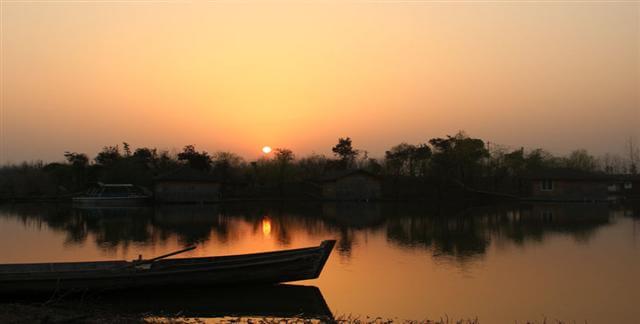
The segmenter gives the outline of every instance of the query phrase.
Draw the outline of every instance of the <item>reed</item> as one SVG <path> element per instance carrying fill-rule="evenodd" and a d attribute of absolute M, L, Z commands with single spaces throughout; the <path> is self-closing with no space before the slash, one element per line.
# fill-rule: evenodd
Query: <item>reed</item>
<path fill-rule="evenodd" d="M 116 310 L 102 307 L 91 303 L 76 302 L 72 303 L 63 302 L 51 304 L 34 304 L 0 303 L 0 323 L 12 324 L 33 323 L 75 323 L 98 324 L 192 324 L 217 323 L 226 324 L 316 324 L 320 323 L 337 324 L 473 324 L 483 324 L 478 318 L 472 319 L 455 319 L 447 316 L 435 319 L 409 320 L 405 319 L 347 315 L 339 315 L 332 318 L 307 318 L 302 314 L 292 317 L 236 317 L 200 318 L 187 317 L 180 313 L 176 314 L 151 314 L 147 313 L 137 314 L 120 313 Z M 559 320 L 550 320 L 544 319 L 540 321 L 514 321 L 513 324 L 577 324 L 577 322 L 567 322 Z"/>

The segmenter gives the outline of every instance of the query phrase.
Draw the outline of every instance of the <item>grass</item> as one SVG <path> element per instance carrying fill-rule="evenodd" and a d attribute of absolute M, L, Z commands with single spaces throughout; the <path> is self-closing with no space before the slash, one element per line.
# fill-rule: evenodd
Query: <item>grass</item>
<path fill-rule="evenodd" d="M 348 315 L 341 315 L 334 318 L 314 319 L 305 317 L 301 315 L 296 317 L 231 317 L 209 318 L 196 318 L 186 317 L 181 314 L 132 314 L 120 313 L 111 309 L 106 309 L 98 305 L 86 303 L 75 303 L 61 302 L 53 304 L 34 304 L 0 303 L 0 323 L 13 324 L 31 323 L 52 324 L 75 323 L 98 324 L 196 324 L 214 323 L 233 324 L 239 323 L 256 324 L 314 324 L 318 323 L 345 324 L 390 324 L 394 323 L 413 324 L 482 324 L 478 319 L 451 319 L 447 317 L 436 319 L 415 320 L 393 319 L 387 319 L 379 317 L 363 317 Z M 535 321 L 520 322 L 515 320 L 513 324 L 578 324 L 574 322 L 565 322 L 557 320 L 549 321 L 545 319 L 541 322 Z"/>

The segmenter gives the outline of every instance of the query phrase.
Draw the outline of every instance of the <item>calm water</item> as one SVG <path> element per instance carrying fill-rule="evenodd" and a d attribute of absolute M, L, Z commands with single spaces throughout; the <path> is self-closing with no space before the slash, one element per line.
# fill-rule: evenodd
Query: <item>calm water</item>
<path fill-rule="evenodd" d="M 397 204 L 305 204 L 259 205 L 236 204 L 200 206 L 169 206 L 142 208 L 100 209 L 75 209 L 70 206 L 50 205 L 0 205 L 0 263 L 126 259 L 155 256 L 195 243 L 200 248 L 183 256 L 223 255 L 317 245 L 323 239 L 336 238 L 338 243 L 320 278 L 295 284 L 316 286 L 333 313 L 416 320 L 442 317 L 479 318 L 482 323 L 511 323 L 532 320 L 554 319 L 593 323 L 639 323 L 640 319 L 640 215 L 638 208 L 613 208 L 603 205 L 532 205 L 500 206 L 469 209 Z M 287 295 L 315 293 L 294 286 L 287 288 Z M 195 297 L 199 304 L 206 303 L 206 299 Z"/>

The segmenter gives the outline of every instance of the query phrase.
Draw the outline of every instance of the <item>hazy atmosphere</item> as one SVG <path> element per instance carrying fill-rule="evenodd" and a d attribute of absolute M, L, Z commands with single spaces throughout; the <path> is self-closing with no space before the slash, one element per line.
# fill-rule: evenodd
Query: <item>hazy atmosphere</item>
<path fill-rule="evenodd" d="M 640 11 L 638 2 L 596 3 L 523 3 L 371 2 L 331 2 L 299 4 L 280 2 L 251 3 L 215 2 L 35 2 L 1 1 L 1 110 L 0 163 L 40 159 L 47 161 L 63 160 L 63 151 L 85 152 L 92 156 L 103 146 L 127 141 L 133 145 L 177 149 L 191 143 L 206 151 L 234 151 L 251 160 L 260 154 L 261 146 L 286 147 L 301 155 L 313 152 L 328 154 L 338 136 L 350 136 L 356 145 L 373 156 L 381 156 L 391 146 L 401 142 L 418 142 L 463 130 L 472 135 L 515 148 L 544 148 L 560 155 L 581 147 L 596 153 L 622 153 L 627 137 L 640 138 Z"/>
<path fill-rule="evenodd" d="M 640 317 L 640 5 L 640 1 L 470 0 L 188 0 L 0 0 L 0 324 L 81 323 L 93 324 L 141 323 L 516 324 L 637 324 Z"/>

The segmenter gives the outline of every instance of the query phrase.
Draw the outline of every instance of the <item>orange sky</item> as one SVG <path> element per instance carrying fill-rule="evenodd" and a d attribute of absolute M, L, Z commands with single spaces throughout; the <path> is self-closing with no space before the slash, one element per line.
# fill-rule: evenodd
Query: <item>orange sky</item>
<path fill-rule="evenodd" d="M 379 157 L 391 146 L 404 141 L 415 143 L 465 129 L 470 135 L 514 147 L 544 147 L 558 154 L 582 147 L 598 153 L 621 153 L 626 137 L 640 137 L 640 4 L 636 3 L 428 2 L 365 1 L 298 3 L 290 1 L 266 2 L 195 2 L 24 2 L 2 1 L 2 78 L 0 162 L 39 159 L 60 160 L 65 149 L 93 154 L 101 147 L 126 141 L 132 145 L 179 149 L 187 143 L 211 152 L 230 149 L 252 160 L 259 155 L 261 146 L 288 147 L 301 156 L 314 152 L 329 154 L 338 136 L 352 136 L 355 146 Z"/>

